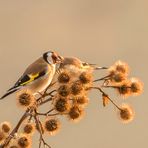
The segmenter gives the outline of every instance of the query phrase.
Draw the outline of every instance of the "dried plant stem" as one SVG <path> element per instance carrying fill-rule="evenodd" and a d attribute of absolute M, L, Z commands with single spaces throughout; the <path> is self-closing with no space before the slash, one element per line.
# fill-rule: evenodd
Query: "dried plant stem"
<path fill-rule="evenodd" d="M 6 139 L 3 145 L 0 146 L 0 148 L 6 148 L 4 147 L 8 146 L 9 143 L 14 136 L 16 132 L 17 133 L 18 130 L 22 123 L 30 114 L 29 115 L 30 109 L 27 109 L 27 110 L 23 115 L 16 126 Z"/>
<path fill-rule="evenodd" d="M 108 74 L 97 79 L 93 79 L 93 73 L 95 70 L 108 69 L 107 67 L 99 67 L 95 64 L 84 63 L 79 61 L 80 60 L 76 58 L 63 58 L 63 62 L 56 70 L 56 74 L 53 78 L 52 82 L 46 88 L 43 92 L 38 92 L 38 94 L 34 96 L 34 95 L 30 90 L 26 91 L 22 90 L 22 91 L 17 97 L 17 102 L 25 111 L 25 112 L 20 119 L 17 124 L 14 128 L 10 134 L 11 127 L 7 124 L 2 123 L 0 127 L 3 131 L 0 130 L 1 134 L 0 144 L 1 142 L 0 148 L 15 147 L 14 143 L 20 146 L 18 147 L 30 147 L 31 145 L 30 136 L 33 136 L 35 129 L 39 135 L 39 148 L 51 148 L 51 146 L 47 144 L 44 138 L 44 133 L 48 133 L 49 135 L 53 135 L 57 132 L 60 127 L 60 122 L 57 117 L 65 115 L 72 121 L 77 121 L 77 119 L 80 119 L 83 114 L 85 105 L 89 99 L 88 95 L 89 91 L 93 90 L 97 90 L 102 96 L 103 106 L 105 107 L 109 102 L 117 108 L 120 115 L 120 118 L 126 122 L 132 119 L 133 117 L 132 109 L 123 106 L 119 107 L 110 97 L 104 90 L 107 88 L 112 88 L 118 91 L 122 95 L 126 95 L 127 92 L 130 95 L 139 94 L 142 90 L 142 85 L 139 80 L 134 78 L 130 79 L 124 83 L 118 83 L 124 81 L 127 76 L 128 72 L 128 67 L 126 63 L 119 61 L 109 68 Z M 46 104 L 47 102 L 48 108 L 46 111 L 40 112 L 40 107 Z M 5 124 L 7 125 L 8 132 L 5 132 L 4 127 Z M 22 126 L 23 130 L 21 132 L 20 127 Z M 23 125 L 24 119 L 26 124 Z M 20 136 L 16 137 L 17 133 Z M 95 85 L 97 81 L 99 84 Z M 63 65 L 66 59 L 65 65 Z M 41 121 L 43 117 L 44 121 Z M 21 138 L 21 134 L 23 135 Z"/>
<path fill-rule="evenodd" d="M 109 80 L 107 79 L 111 76 L 109 75 L 95 80 L 92 82 L 94 82 L 105 80 Z"/>
<path fill-rule="evenodd" d="M 42 102 L 43 102 L 43 99 L 48 96 L 53 97 L 55 95 L 52 95 L 53 93 L 57 91 L 58 90 L 53 90 L 49 93 L 43 93 L 45 94 L 38 93 L 42 96 L 37 99 L 37 103 Z"/>
<path fill-rule="evenodd" d="M 114 85 L 110 86 L 112 85 L 104 86 L 104 85 L 101 87 L 108 88 L 121 88 L 121 86 L 112 86 Z M 126 88 L 132 88 L 130 86 L 126 86 Z"/>
<path fill-rule="evenodd" d="M 43 137 L 43 132 L 42 134 L 43 129 L 42 125 L 38 116 L 38 114 L 36 110 L 35 111 L 34 109 L 35 113 L 34 117 L 36 125 L 40 134 L 39 144 L 39 148 L 41 148 L 43 142 L 44 147 L 47 146 L 49 148 L 51 148 L 51 146 L 46 143 Z"/>
<path fill-rule="evenodd" d="M 51 97 L 39 103 L 38 106 L 40 106 L 50 101 L 52 101 L 53 97 Z"/>
<path fill-rule="evenodd" d="M 51 109 L 45 113 L 38 113 L 37 111 L 37 115 L 49 116 L 47 115 L 52 112 L 53 110 L 54 112 L 54 108 L 52 109 Z"/>
<path fill-rule="evenodd" d="M 32 112 L 33 112 L 33 108 L 28 108 L 21 118 L 20 119 L 17 125 L 16 126 L 9 135 L 6 139 L 3 145 L 0 145 L 0 148 L 4 148 L 7 147 L 10 142 L 13 137 L 14 139 L 15 132 L 16 134 L 19 129 L 24 120 L 28 117 L 29 117 L 29 121 L 28 119 L 29 122 L 32 118 L 33 117 Z M 52 100 L 53 97 L 51 97 L 39 103 L 38 106 L 40 106 Z M 51 148 L 44 140 L 42 136 L 41 139 L 42 143 L 43 141 L 44 147 L 45 145 L 50 148 Z M 39 113 L 35 112 L 35 114 L 36 116 L 42 113 Z M 49 111 L 46 113 L 48 115 L 53 109 Z M 58 115 L 57 114 L 57 113 L 55 114 L 51 114 L 50 116 Z M 41 99 L 46 95 L 42 94 L 44 95 L 39 98 L 40 99 Z M 48 92 L 47 96 L 51 93 L 53 93 L 53 91 L 49 93 Z M 36 120 L 37 121 L 39 120 L 40 119 Z M 37 123 L 39 122 L 35 122 Z"/>
<path fill-rule="evenodd" d="M 49 114 L 46 116 L 51 116 L 62 115 L 59 113 L 55 113 L 53 114 Z"/>
<path fill-rule="evenodd" d="M 107 97 L 110 101 L 117 109 L 122 110 L 114 101 L 110 98 L 108 94 L 107 94 L 99 87 L 91 87 L 91 89 L 96 89 L 100 91 L 103 95 Z"/>

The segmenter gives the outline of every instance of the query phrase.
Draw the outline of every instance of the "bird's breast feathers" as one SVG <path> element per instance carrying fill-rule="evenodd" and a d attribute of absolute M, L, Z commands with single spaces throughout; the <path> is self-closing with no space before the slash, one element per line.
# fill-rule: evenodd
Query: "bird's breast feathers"
<path fill-rule="evenodd" d="M 27 84 L 26 87 L 32 91 L 33 92 L 41 92 L 47 88 L 50 84 L 52 80 L 55 73 L 55 67 L 54 66 L 50 66 L 45 75 L 41 77 L 36 80 L 34 80 L 34 81 Z"/>

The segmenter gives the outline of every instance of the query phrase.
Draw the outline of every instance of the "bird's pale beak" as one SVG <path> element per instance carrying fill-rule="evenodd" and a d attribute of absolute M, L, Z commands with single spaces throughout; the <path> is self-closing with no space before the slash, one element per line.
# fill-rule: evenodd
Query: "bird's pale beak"
<path fill-rule="evenodd" d="M 58 55 L 56 61 L 56 63 L 62 63 L 64 59 L 64 57 Z"/>
<path fill-rule="evenodd" d="M 96 64 L 89 63 L 83 62 L 82 65 L 85 66 L 96 66 Z"/>
<path fill-rule="evenodd" d="M 54 64 L 58 63 L 62 63 L 64 59 L 63 57 L 54 52 L 53 52 L 52 56 L 53 62 Z"/>

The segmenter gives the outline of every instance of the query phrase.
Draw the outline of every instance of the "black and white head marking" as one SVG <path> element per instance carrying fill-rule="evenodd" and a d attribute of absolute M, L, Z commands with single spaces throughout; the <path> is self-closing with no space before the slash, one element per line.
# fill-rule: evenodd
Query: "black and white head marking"
<path fill-rule="evenodd" d="M 63 57 L 59 56 L 56 52 L 50 51 L 43 54 L 43 59 L 49 64 L 54 64 L 61 63 L 63 61 Z"/>
<path fill-rule="evenodd" d="M 53 64 L 53 57 L 52 59 L 53 52 L 51 51 L 49 51 L 43 54 L 43 59 L 49 64 Z"/>

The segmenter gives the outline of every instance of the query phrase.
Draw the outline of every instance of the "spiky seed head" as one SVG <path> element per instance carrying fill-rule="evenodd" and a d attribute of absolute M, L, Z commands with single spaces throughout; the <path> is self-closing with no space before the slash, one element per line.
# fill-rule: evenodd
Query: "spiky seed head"
<path fill-rule="evenodd" d="M 120 118 L 123 123 L 128 123 L 132 121 L 134 117 L 134 112 L 132 108 L 127 104 L 123 104 L 120 108 L 121 110 L 118 111 L 119 120 Z"/>
<path fill-rule="evenodd" d="M 35 99 L 32 93 L 28 90 L 23 90 L 19 92 L 18 91 L 17 98 L 17 103 L 20 107 L 27 108 L 33 105 L 35 101 Z"/>
<path fill-rule="evenodd" d="M 87 84 L 91 82 L 92 82 L 92 74 L 90 72 L 84 71 L 86 72 L 82 72 L 79 77 L 79 78 L 82 83 L 83 84 Z"/>
<path fill-rule="evenodd" d="M 45 121 L 44 126 L 45 132 L 46 132 L 50 135 L 55 135 L 60 128 L 61 125 L 60 124 L 59 120 L 54 118 L 47 118 Z"/>
<path fill-rule="evenodd" d="M 113 66 L 109 67 L 108 70 L 109 76 L 115 75 L 113 74 L 116 72 Z"/>
<path fill-rule="evenodd" d="M 110 78 L 111 82 L 115 83 L 119 83 L 123 82 L 126 78 L 124 74 L 123 76 L 123 74 L 118 72 L 114 72 L 114 74 L 113 72 Z"/>
<path fill-rule="evenodd" d="M 111 75 L 116 72 L 122 73 L 123 75 L 127 76 L 129 72 L 129 67 L 127 63 L 120 61 L 118 61 L 108 69 L 109 71 L 110 76 Z"/>
<path fill-rule="evenodd" d="M 62 71 L 64 72 L 61 72 L 58 76 L 58 82 L 61 83 L 68 83 L 69 82 L 71 77 L 69 72 L 65 70 Z"/>
<path fill-rule="evenodd" d="M 77 104 L 81 106 L 86 106 L 88 104 L 89 100 L 89 98 L 87 96 L 83 95 L 81 96 L 76 97 Z"/>
<path fill-rule="evenodd" d="M 143 85 L 141 81 L 136 78 L 131 78 L 130 82 L 131 82 L 130 86 L 131 92 L 133 95 L 138 95 L 142 93 L 143 89 Z"/>
<path fill-rule="evenodd" d="M 9 122 L 3 122 L 2 124 L 1 122 L 0 128 L 1 126 L 1 130 L 5 133 L 9 133 L 11 129 L 11 126 Z"/>
<path fill-rule="evenodd" d="M 17 143 L 19 147 L 24 148 L 28 148 L 31 144 L 31 140 L 30 136 L 26 135 L 27 134 L 22 134 L 22 136 L 21 134 L 17 140 Z"/>
<path fill-rule="evenodd" d="M 33 123 L 26 123 L 23 128 L 23 132 L 26 134 L 33 134 L 35 129 L 35 127 Z"/>
<path fill-rule="evenodd" d="M 2 144 L 6 137 L 5 133 L 4 132 L 0 130 L 0 144 Z"/>
<path fill-rule="evenodd" d="M 74 105 L 70 110 L 68 114 L 69 119 L 73 121 L 80 121 L 78 120 L 82 118 L 80 117 L 82 117 L 84 112 L 82 108 L 80 106 Z"/>
<path fill-rule="evenodd" d="M 117 61 L 115 64 L 115 67 L 116 71 L 117 71 L 124 74 L 124 75 L 128 75 L 129 71 L 129 67 L 127 63 L 121 61 Z"/>
<path fill-rule="evenodd" d="M 68 99 L 66 98 L 59 97 L 55 102 L 55 105 L 54 106 L 56 111 L 61 112 L 59 113 L 64 113 L 68 111 L 70 107 L 70 104 Z"/>
<path fill-rule="evenodd" d="M 76 81 L 72 84 L 71 88 L 71 92 L 73 95 L 77 95 L 81 93 L 83 89 L 83 86 L 81 82 L 80 81 Z"/>
<path fill-rule="evenodd" d="M 117 88 L 118 93 L 122 96 L 124 97 L 128 97 L 131 93 L 130 88 L 130 84 L 128 80 L 126 82 L 125 80 L 122 84 L 121 82 L 121 86 L 120 84 Z"/>
<path fill-rule="evenodd" d="M 67 97 L 70 93 L 70 89 L 68 85 L 61 85 L 58 90 L 58 94 L 62 96 L 63 97 Z"/>

